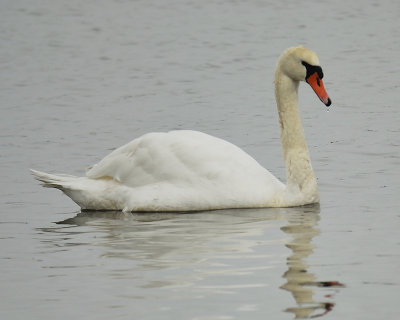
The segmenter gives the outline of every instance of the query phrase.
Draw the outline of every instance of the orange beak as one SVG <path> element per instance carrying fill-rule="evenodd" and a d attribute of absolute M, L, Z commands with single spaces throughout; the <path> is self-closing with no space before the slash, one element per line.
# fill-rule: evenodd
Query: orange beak
<path fill-rule="evenodd" d="M 321 78 L 319 77 L 317 72 L 315 72 L 307 78 L 306 77 L 306 82 L 310 85 L 319 98 L 326 106 L 330 106 L 331 104 L 331 100 L 328 95 L 325 89 Z"/>

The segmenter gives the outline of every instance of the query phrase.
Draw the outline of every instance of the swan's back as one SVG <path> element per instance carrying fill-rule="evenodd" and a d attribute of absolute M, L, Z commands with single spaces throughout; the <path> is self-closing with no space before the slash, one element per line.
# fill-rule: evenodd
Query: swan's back
<path fill-rule="evenodd" d="M 93 179 L 106 180 L 110 178 L 118 182 L 129 190 L 129 210 L 146 210 L 150 206 L 161 205 L 172 210 L 179 210 L 180 207 L 195 210 L 216 209 L 225 207 L 265 206 L 273 206 L 276 201 L 277 194 L 282 192 L 284 185 L 250 156 L 238 147 L 224 140 L 200 132 L 183 130 L 164 133 L 150 133 L 136 139 L 112 152 L 87 172 L 87 177 Z"/>

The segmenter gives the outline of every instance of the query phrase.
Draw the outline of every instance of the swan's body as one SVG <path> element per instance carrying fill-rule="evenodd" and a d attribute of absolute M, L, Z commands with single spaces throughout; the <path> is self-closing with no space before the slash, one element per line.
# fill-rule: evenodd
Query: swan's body
<path fill-rule="evenodd" d="M 298 81 L 307 80 L 325 104 L 329 105 L 330 101 L 323 87 L 322 74 L 317 56 L 311 51 L 302 47 L 287 49 L 278 60 L 275 76 L 275 90 L 280 120 L 282 145 L 287 174 L 287 186 L 282 183 L 243 150 L 226 141 L 195 131 L 173 131 L 166 133 L 149 133 L 117 149 L 87 171 L 86 177 L 48 174 L 32 170 L 33 174 L 47 187 L 59 188 L 83 209 L 137 211 L 182 211 L 205 210 L 228 208 L 275 207 L 295 206 L 318 202 L 319 198 L 316 181 L 311 165 L 297 104 Z M 308 80 L 316 74 L 318 86 Z"/>

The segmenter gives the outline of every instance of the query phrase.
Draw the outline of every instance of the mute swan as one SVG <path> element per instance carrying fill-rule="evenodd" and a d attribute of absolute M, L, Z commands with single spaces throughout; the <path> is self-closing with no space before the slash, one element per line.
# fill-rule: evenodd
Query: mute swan
<path fill-rule="evenodd" d="M 231 208 L 270 207 L 282 207 L 297 206 L 319 202 L 317 183 L 311 164 L 298 108 L 298 91 L 299 81 L 306 81 L 326 106 L 330 105 L 331 101 L 326 92 L 322 81 L 323 75 L 317 55 L 309 49 L 300 46 L 286 49 L 278 60 L 275 73 L 275 93 L 279 116 L 283 154 L 286 168 L 287 184 L 281 182 L 249 155 L 231 143 L 204 133 L 187 130 L 145 134 L 115 150 L 87 171 L 85 178 L 67 175 L 55 175 L 31 170 L 36 179 L 42 182 L 43 186 L 60 189 L 84 210 L 121 210 L 125 212 L 140 211 L 189 211 Z"/>

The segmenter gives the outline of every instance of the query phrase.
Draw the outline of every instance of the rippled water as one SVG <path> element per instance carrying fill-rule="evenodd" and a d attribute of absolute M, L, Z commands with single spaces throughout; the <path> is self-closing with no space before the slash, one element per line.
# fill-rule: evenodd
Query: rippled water
<path fill-rule="evenodd" d="M 2 1 L 0 15 L 0 102 L 1 198 L 0 225 L 0 307 L 3 319 L 71 318 L 100 319 L 287 319 L 322 316 L 334 319 L 398 319 L 397 303 L 400 286 L 400 212 L 400 110 L 397 105 L 399 100 L 400 4 L 396 1 L 228 1 L 28 1 Z M 273 89 L 273 73 L 276 60 L 284 48 L 299 44 L 306 45 L 318 53 L 325 75 L 325 86 L 333 101 L 329 113 L 306 85 L 300 87 L 300 104 L 314 168 L 319 179 L 321 206 L 285 209 L 231 210 L 184 214 L 125 214 L 114 212 L 80 213 L 75 204 L 55 190 L 42 189 L 29 175 L 28 168 L 81 175 L 85 169 L 115 148 L 145 132 L 186 128 L 200 130 L 228 140 L 242 147 L 280 178 L 284 178 Z"/>

